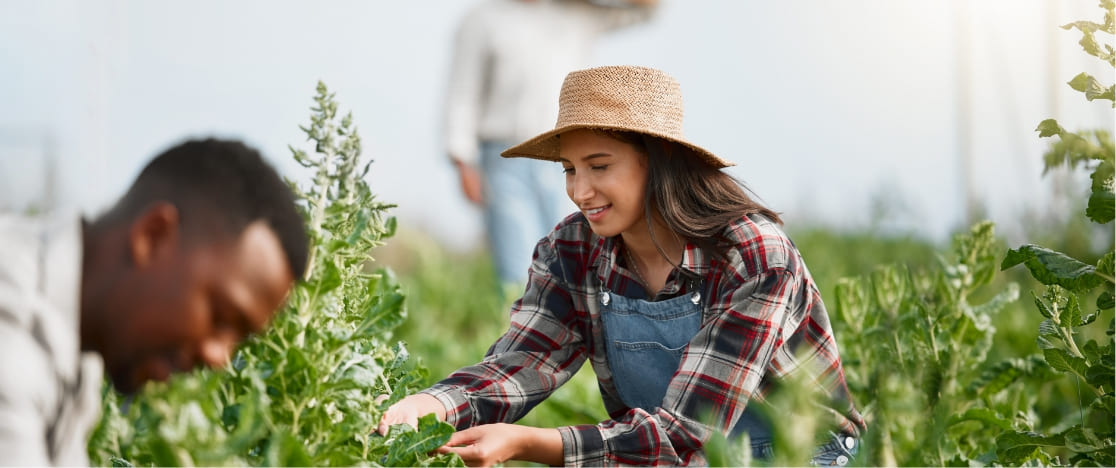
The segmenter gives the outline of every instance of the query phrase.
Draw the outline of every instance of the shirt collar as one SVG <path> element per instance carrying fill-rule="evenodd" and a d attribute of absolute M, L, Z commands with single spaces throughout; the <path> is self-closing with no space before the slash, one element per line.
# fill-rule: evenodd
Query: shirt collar
<path fill-rule="evenodd" d="M 592 262 L 591 270 L 595 272 L 600 284 L 607 285 L 612 274 L 617 270 L 616 266 L 619 260 L 621 243 L 619 236 L 607 237 L 600 237 L 593 234 L 595 241 L 593 249 L 596 253 L 596 257 Z M 699 278 L 703 278 L 711 269 L 709 256 L 698 246 L 691 242 L 687 241 L 683 250 L 682 260 L 676 269 L 680 268 L 684 274 Z M 685 280 L 676 276 L 675 283 Z M 672 290 L 677 291 L 676 287 L 671 287 Z"/>

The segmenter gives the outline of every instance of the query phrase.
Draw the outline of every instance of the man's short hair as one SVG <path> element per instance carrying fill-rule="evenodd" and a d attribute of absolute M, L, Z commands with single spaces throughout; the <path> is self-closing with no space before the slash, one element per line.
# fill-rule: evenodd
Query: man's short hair
<path fill-rule="evenodd" d="M 305 271 L 308 253 L 308 239 L 305 225 L 290 188 L 273 167 L 264 161 L 259 152 L 238 141 L 211 139 L 190 140 L 168 149 L 147 164 L 114 211 L 115 215 L 132 219 L 153 202 L 166 201 L 176 206 L 183 231 L 192 235 L 221 234 L 237 236 L 250 224 L 262 219 L 277 236 L 284 251 L 293 277 L 300 278 Z"/>

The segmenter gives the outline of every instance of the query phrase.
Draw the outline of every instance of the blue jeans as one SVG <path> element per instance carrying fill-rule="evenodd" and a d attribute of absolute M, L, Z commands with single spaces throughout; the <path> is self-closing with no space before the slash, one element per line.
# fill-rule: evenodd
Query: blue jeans
<path fill-rule="evenodd" d="M 526 158 L 502 158 L 499 153 L 512 145 L 501 142 L 482 142 L 481 147 L 481 169 L 484 179 L 484 220 L 495 269 L 499 279 L 504 283 L 525 284 L 535 246 L 540 239 L 544 237 L 566 216 L 576 209 L 566 195 L 564 178 L 560 164 Z"/>

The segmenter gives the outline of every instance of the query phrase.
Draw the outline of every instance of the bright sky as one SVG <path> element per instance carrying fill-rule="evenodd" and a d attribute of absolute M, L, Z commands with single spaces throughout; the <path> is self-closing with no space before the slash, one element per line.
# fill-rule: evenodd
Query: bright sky
<path fill-rule="evenodd" d="M 1033 130 L 1040 120 L 1055 116 L 1068 128 L 1113 128 L 1113 111 L 1106 101 L 1089 102 L 1063 84 L 1084 70 L 1111 84 L 1113 71 L 1080 50 L 1079 34 L 1056 26 L 1081 19 L 1102 20 L 1096 0 L 894 1 L 770 1 L 665 0 L 654 22 L 611 36 L 601 43 L 594 64 L 640 64 L 664 69 L 680 80 L 686 101 L 686 136 L 739 166 L 731 170 L 792 224 L 820 223 L 849 229 L 868 225 L 873 207 L 884 207 L 883 228 L 941 240 L 963 223 L 966 186 L 962 174 L 971 173 L 970 191 L 983 202 L 1002 233 L 1018 237 L 1022 212 L 1051 210 L 1053 180 L 1041 178 L 1041 154 L 1046 145 Z M 46 174 L 55 171 L 55 206 L 96 214 L 121 194 L 148 158 L 184 138 L 211 135 L 240 138 L 262 150 L 288 177 L 309 177 L 290 158 L 287 144 L 309 149 L 298 126 L 307 123 L 315 84 L 320 78 L 336 93 L 342 110 L 351 110 L 373 164 L 369 181 L 382 200 L 399 204 L 395 212 L 403 229 L 425 230 L 450 247 L 468 248 L 481 240 L 480 211 L 464 202 L 442 148 L 440 108 L 454 24 L 471 2 L 462 0 L 287 2 L 160 2 L 109 0 L 31 2 L 0 0 L 0 208 L 19 209 L 45 197 Z"/>

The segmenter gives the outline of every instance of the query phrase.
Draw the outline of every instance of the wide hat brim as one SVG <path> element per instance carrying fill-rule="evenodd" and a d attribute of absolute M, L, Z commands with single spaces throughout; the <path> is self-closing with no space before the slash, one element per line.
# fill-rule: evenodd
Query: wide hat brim
<path fill-rule="evenodd" d="M 681 91 L 678 82 L 664 72 L 651 68 L 632 66 L 608 66 L 575 71 L 568 74 L 563 84 L 559 100 L 559 115 L 554 129 L 543 133 L 502 152 L 502 157 L 523 157 L 560 162 L 559 134 L 580 129 L 594 129 L 637 132 L 679 144 L 691 150 L 695 156 L 717 168 L 730 167 L 734 164 L 685 139 L 682 130 L 683 113 Z"/>

